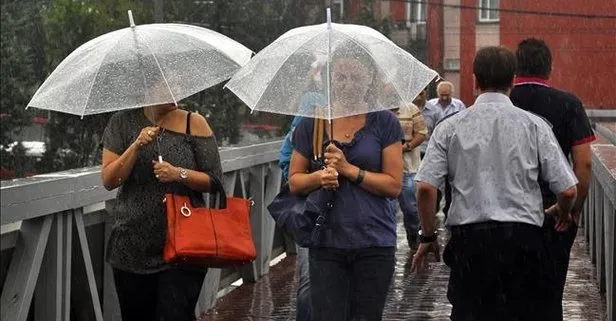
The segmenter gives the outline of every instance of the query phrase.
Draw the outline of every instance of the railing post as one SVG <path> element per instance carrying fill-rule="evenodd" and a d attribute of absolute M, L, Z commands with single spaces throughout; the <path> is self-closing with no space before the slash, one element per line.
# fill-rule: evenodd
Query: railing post
<path fill-rule="evenodd" d="M 119 303 L 115 287 L 112 267 L 108 263 L 104 263 L 103 272 L 103 315 L 105 321 L 121 321 L 121 317 Z M 106 220 L 104 230 L 104 253 L 107 252 L 108 241 L 111 233 L 111 225 L 108 220 Z M 108 215 L 113 206 L 115 199 L 105 201 L 105 208 Z"/>
<path fill-rule="evenodd" d="M 25 321 L 27 319 L 29 310 L 37 281 L 54 216 L 50 215 L 38 218 L 22 222 L 20 233 L 7 274 L 0 301 L 1 313 L 0 319 L 5 320 Z"/>
<path fill-rule="evenodd" d="M 3 243 L 3 249 L 13 247 L 11 261 L 2 288 L 1 309 L 1 319 L 21 321 L 28 318 L 33 296 L 37 296 L 33 310 L 36 321 L 40 319 L 66 320 L 80 316 L 70 315 L 71 309 L 91 313 L 90 306 L 82 306 L 82 302 L 71 302 L 71 298 L 84 298 L 87 305 L 92 304 L 95 320 L 116 321 L 121 319 L 112 270 L 108 263 L 103 265 L 102 298 L 99 297 L 93 264 L 105 254 L 100 252 L 99 243 L 93 242 L 95 262 L 91 260 L 88 238 L 97 236 L 86 235 L 85 223 L 102 224 L 100 212 L 94 220 L 92 216 L 83 216 L 83 208 L 105 202 L 106 208 L 110 209 L 116 193 L 105 190 L 101 184 L 99 167 L 77 169 L 30 178 L 2 182 L 1 215 L 3 226 L 21 224 L 19 232 L 13 227 L 2 234 L 4 240 L 9 240 L 10 245 Z M 267 273 L 272 253 L 274 222 L 265 211 L 265 206 L 278 191 L 280 182 L 278 168 L 272 165 L 277 161 L 280 142 L 270 142 L 246 147 L 225 149 L 221 150 L 221 161 L 226 176 L 239 174 L 244 197 L 253 196 L 257 204 L 253 210 L 251 221 L 255 242 L 259 255 L 254 263 L 240 272 L 246 282 L 250 282 Z M 213 269 L 208 273 L 209 283 L 204 283 L 202 297 L 196 311 L 206 311 L 214 306 L 221 282 L 226 285 L 238 278 L 238 271 L 229 271 L 228 275 L 217 269 Z M 85 279 L 72 274 L 81 273 L 81 265 L 71 266 L 72 261 L 81 263 L 82 258 L 85 263 Z M 105 249 L 111 229 L 106 222 L 105 229 Z M 84 297 L 78 294 L 76 289 L 88 291 Z M 249 174 L 250 180 L 244 179 L 242 172 Z M 227 192 L 233 192 L 233 186 L 227 186 Z M 245 192 L 247 188 L 250 183 L 250 194 Z M 271 166 L 274 170 L 266 171 L 267 166 Z M 72 255 L 73 250 L 83 254 Z M 230 178 L 225 184 L 236 181 Z M 225 279 L 220 279 L 221 274 L 226 274 Z M 80 281 L 86 282 L 82 289 Z M 75 239 L 72 232 L 76 228 Z"/>
<path fill-rule="evenodd" d="M 93 269 L 92 262 L 85 229 L 82 209 L 74 209 L 72 215 L 75 219 L 75 223 L 84 264 L 85 264 L 85 269 L 93 307 L 96 321 L 103 321 L 103 316 Z"/>
<path fill-rule="evenodd" d="M 264 257 L 262 274 L 269 274 L 270 262 L 273 258 L 272 256 L 274 239 L 276 228 L 276 223 L 269 213 L 267 207 L 273 200 L 280 190 L 281 182 L 281 170 L 277 164 L 270 163 L 266 165 L 263 165 L 266 170 L 267 176 L 267 180 L 264 187 L 265 188 L 263 208 L 263 218 L 262 222 L 264 231 L 262 248 L 268 252 L 266 257 Z"/>
<path fill-rule="evenodd" d="M 605 292 L 605 268 L 604 264 L 605 256 L 604 240 L 603 227 L 604 220 L 603 205 L 604 201 L 603 197 L 597 197 L 595 200 L 595 205 L 594 212 L 595 218 L 595 224 L 594 228 L 595 232 L 595 249 L 597 286 L 601 292 Z M 603 187 L 597 185 L 597 195 L 604 195 Z"/>
<path fill-rule="evenodd" d="M 616 308 L 614 305 L 616 298 L 616 252 L 616 243 L 615 239 L 616 227 L 616 204 L 611 203 L 607 198 L 604 202 L 604 209 L 603 213 L 605 219 L 604 223 L 605 255 L 605 269 L 606 273 L 605 278 L 605 285 L 607 309 L 608 321 L 616 321 Z"/>
<path fill-rule="evenodd" d="M 49 319 L 70 321 L 71 275 L 72 237 L 72 218 L 68 212 L 61 212 L 53 215 L 55 218 L 51 228 L 50 235 L 42 263 L 42 267 L 35 291 L 35 320 L 51 320 Z"/>
<path fill-rule="evenodd" d="M 269 262 L 271 259 L 271 248 L 267 247 L 267 240 L 269 239 L 268 230 L 265 193 L 266 171 L 266 165 L 256 165 L 250 169 L 249 178 L 250 194 L 255 203 L 252 209 L 251 221 L 253 229 L 253 237 L 255 241 L 255 245 L 257 250 L 257 257 L 255 261 L 255 265 L 257 276 L 258 278 L 267 273 Z"/>

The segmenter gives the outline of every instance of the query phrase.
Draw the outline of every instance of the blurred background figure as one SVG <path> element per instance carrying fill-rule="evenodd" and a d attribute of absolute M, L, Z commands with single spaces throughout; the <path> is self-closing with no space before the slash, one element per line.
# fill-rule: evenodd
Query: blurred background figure
<path fill-rule="evenodd" d="M 420 151 L 419 146 L 426 140 L 427 132 L 422 113 L 415 104 L 409 104 L 393 110 L 397 115 L 400 121 L 404 135 L 403 148 L 403 161 L 404 169 L 402 189 L 401 193 L 398 198 L 399 205 L 403 215 L 403 220 L 408 244 L 411 249 L 415 248 L 419 229 L 419 221 L 416 201 L 414 176 L 420 165 Z"/>

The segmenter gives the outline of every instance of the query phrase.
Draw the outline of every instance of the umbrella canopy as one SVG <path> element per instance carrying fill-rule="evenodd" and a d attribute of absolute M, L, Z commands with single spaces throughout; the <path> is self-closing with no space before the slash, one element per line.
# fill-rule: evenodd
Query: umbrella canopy
<path fill-rule="evenodd" d="M 251 58 L 252 51 L 239 43 L 217 32 L 196 26 L 177 24 L 154 24 L 134 26 L 131 19 L 131 27 L 111 32 L 98 37 L 80 46 L 61 62 L 35 93 L 28 106 L 80 115 L 87 115 L 168 103 L 173 103 L 221 82 L 229 78 Z"/>
<path fill-rule="evenodd" d="M 374 29 L 359 25 L 327 23 L 292 29 L 280 37 L 256 55 L 230 79 L 226 86 L 253 110 L 308 117 L 331 119 L 370 112 L 375 110 L 395 108 L 410 103 L 438 74 Z M 306 104 L 308 94 L 311 98 L 312 104 Z M 321 98 L 315 100 L 315 95 Z"/>

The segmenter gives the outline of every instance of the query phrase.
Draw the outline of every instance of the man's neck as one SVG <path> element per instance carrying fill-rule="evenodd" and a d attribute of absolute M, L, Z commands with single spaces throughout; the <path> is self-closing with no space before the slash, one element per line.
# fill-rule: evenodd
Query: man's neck
<path fill-rule="evenodd" d="M 504 95 L 509 96 L 511 91 L 511 88 L 507 89 L 509 90 L 504 91 L 500 91 L 488 89 L 484 90 L 478 89 L 478 96 L 485 93 L 499 93 Z"/>
<path fill-rule="evenodd" d="M 516 76 L 514 80 L 514 84 L 516 85 L 529 84 L 534 84 L 546 86 L 549 86 L 548 80 L 549 79 L 544 77 L 538 76 Z"/>

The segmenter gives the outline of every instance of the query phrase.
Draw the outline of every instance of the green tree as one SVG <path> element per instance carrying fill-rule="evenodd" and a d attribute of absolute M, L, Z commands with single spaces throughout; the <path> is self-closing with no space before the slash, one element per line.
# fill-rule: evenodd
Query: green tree
<path fill-rule="evenodd" d="M 38 1 L 23 2 L 18 0 L 7 0 L 2 2 L 0 9 L 2 25 L 0 32 L 1 41 L 0 46 L 0 73 L 3 77 L 0 87 L 0 104 L 1 108 L 0 119 L 0 144 L 5 146 L 15 140 L 21 128 L 29 125 L 33 116 L 35 115 L 35 111 L 26 111 L 25 108 L 30 98 L 35 91 L 39 83 L 39 79 L 44 75 L 44 51 L 42 46 L 44 39 L 40 26 L 40 13 Z"/>

